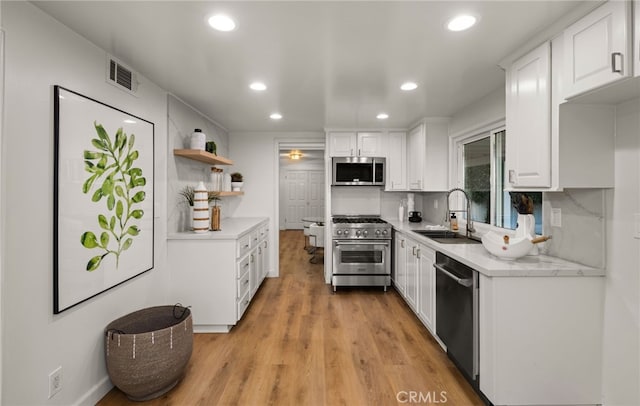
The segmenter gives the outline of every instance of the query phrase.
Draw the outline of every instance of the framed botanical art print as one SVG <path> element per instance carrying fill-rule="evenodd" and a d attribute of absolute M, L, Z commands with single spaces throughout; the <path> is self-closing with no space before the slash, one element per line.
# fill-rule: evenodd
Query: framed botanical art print
<path fill-rule="evenodd" d="M 54 136 L 55 140 L 54 179 L 54 314 L 59 313 L 141 274 L 154 267 L 154 124 L 146 120 L 60 86 L 54 86 Z"/>

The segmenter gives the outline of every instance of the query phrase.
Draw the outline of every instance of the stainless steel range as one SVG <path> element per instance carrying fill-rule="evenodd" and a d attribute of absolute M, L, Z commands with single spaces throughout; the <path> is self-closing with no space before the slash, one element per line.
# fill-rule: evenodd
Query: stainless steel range
<path fill-rule="evenodd" d="M 391 258 L 391 225 L 377 217 L 352 216 L 344 217 L 335 216 L 332 220 L 333 260 L 332 284 L 334 292 L 338 286 L 383 286 L 385 291 L 390 284 Z"/>

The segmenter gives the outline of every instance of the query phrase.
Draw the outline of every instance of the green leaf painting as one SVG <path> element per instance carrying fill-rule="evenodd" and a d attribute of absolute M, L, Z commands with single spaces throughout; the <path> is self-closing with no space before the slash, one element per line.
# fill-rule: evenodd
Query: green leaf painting
<path fill-rule="evenodd" d="M 136 136 L 125 134 L 122 128 L 118 129 L 113 140 L 101 124 L 94 122 L 97 138 L 91 139 L 91 145 L 97 150 L 85 150 L 83 154 L 85 171 L 88 175 L 82 186 L 82 191 L 93 203 L 103 205 L 106 211 L 96 217 L 96 231 L 85 231 L 80 237 L 80 244 L 87 249 L 100 251 L 100 255 L 89 255 L 86 271 L 97 271 L 105 257 L 114 254 L 117 269 L 121 255 L 133 245 L 134 239 L 142 231 L 135 222 L 144 216 L 144 211 L 137 206 L 145 200 L 146 194 L 143 188 L 146 184 L 142 169 L 133 166 L 140 153 L 134 149 Z"/>

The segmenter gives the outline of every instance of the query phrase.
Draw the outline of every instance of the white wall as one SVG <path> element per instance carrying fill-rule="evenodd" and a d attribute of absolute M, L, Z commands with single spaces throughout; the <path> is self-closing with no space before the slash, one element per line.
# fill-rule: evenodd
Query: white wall
<path fill-rule="evenodd" d="M 2 24 L 6 32 L 6 72 L 4 137 L 2 148 L 2 241 L 4 254 L 2 295 L 4 315 L 2 346 L 3 391 L 1 404 L 10 405 L 43 405 L 94 404 L 111 386 L 106 373 L 103 350 L 103 329 L 113 319 L 140 308 L 163 303 L 168 282 L 166 266 L 166 170 L 167 166 L 166 93 L 141 76 L 137 98 L 105 82 L 106 53 L 71 31 L 27 2 L 2 2 Z M 56 83 L 155 123 L 155 269 L 58 315 L 53 315 L 53 172 L 54 168 L 53 123 L 53 87 Z M 48 400 L 48 374 L 59 366 L 63 366 L 63 390 Z"/>
<path fill-rule="evenodd" d="M 279 200 L 279 180 L 278 176 L 279 164 L 279 153 L 276 147 L 277 141 L 294 141 L 324 142 L 325 137 L 324 133 L 314 132 L 299 132 L 293 133 L 271 132 L 258 133 L 254 132 L 230 132 L 229 137 L 230 157 L 235 161 L 232 170 L 241 172 L 244 176 L 244 187 L 245 195 L 230 200 L 224 209 L 231 216 L 242 217 L 265 216 L 270 218 L 271 241 L 275 242 L 271 246 L 270 258 L 274 261 L 271 276 L 278 276 L 278 216 L 276 212 L 276 206 Z"/>
<path fill-rule="evenodd" d="M 615 176 L 615 188 L 607 191 L 607 273 L 606 277 L 603 348 L 603 405 L 640 405 L 640 308 L 640 239 L 633 239 L 634 226 L 633 215 L 640 212 L 640 98 L 617 106 L 616 121 Z"/>
<path fill-rule="evenodd" d="M 167 172 L 168 184 L 167 189 L 168 233 L 191 230 L 190 219 L 191 215 L 189 207 L 179 193 L 182 188 L 188 185 L 195 187 L 201 180 L 207 185 L 212 166 L 182 157 L 173 156 L 172 150 L 176 149 L 189 148 L 190 137 L 195 128 L 201 129 L 206 136 L 206 141 L 215 141 L 217 149 L 217 155 L 229 158 L 229 139 L 227 130 L 172 95 L 168 95 L 167 100 L 168 126 L 168 165 Z M 223 207 L 222 218 L 226 217 L 224 207 L 227 200 L 232 198 L 225 198 L 218 203 Z M 223 168 L 226 173 L 230 173 L 227 166 L 221 165 L 217 168 Z"/>
<path fill-rule="evenodd" d="M 449 131 L 450 135 L 457 135 L 473 129 L 481 127 L 486 124 L 495 122 L 505 118 L 506 111 L 505 98 L 505 88 L 502 86 L 480 99 L 456 112 L 451 118 L 449 126 Z"/>

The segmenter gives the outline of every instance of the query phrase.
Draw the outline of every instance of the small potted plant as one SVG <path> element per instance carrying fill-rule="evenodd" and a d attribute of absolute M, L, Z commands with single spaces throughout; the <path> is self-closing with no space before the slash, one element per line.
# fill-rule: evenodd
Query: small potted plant
<path fill-rule="evenodd" d="M 240 172 L 235 172 L 230 175 L 231 177 L 231 182 L 232 190 L 235 191 L 240 191 L 243 185 L 243 176 Z"/>
<path fill-rule="evenodd" d="M 194 227 L 193 226 L 193 209 L 194 203 L 195 189 L 193 186 L 187 185 L 180 190 L 179 195 L 182 197 L 189 207 L 189 214 L 190 228 Z M 212 203 L 217 207 L 218 217 L 218 230 L 219 228 L 219 208 L 217 205 L 217 203 L 220 199 L 219 192 L 208 192 L 208 203 Z"/>

